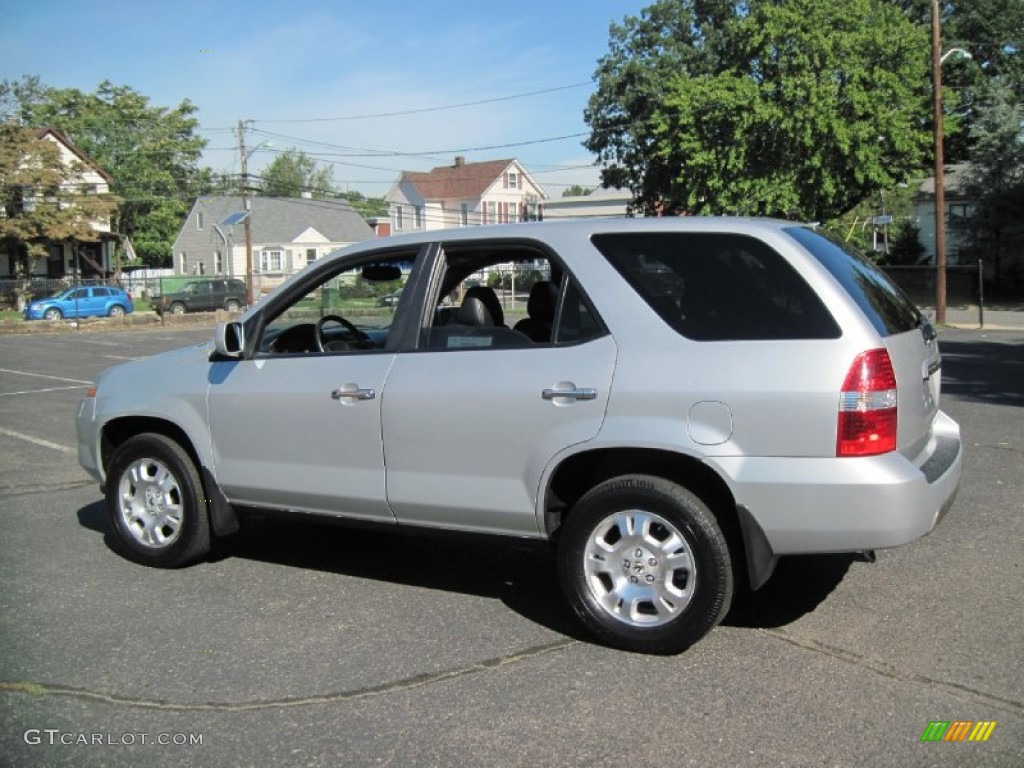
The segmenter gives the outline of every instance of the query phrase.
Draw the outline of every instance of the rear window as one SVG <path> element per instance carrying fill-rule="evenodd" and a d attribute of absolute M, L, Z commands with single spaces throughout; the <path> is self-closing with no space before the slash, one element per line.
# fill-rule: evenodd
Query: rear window
<path fill-rule="evenodd" d="M 833 276 L 843 287 L 881 336 L 887 336 L 905 332 L 921 326 L 922 319 L 919 311 L 898 286 L 878 267 L 866 259 L 849 251 L 827 237 L 804 227 L 792 227 L 785 231 L 812 254 Z"/>
<path fill-rule="evenodd" d="M 748 236 L 726 233 L 621 233 L 594 235 L 593 243 L 630 285 L 667 324 L 683 336 L 699 341 L 838 338 L 842 332 L 826 307 L 798 273 L 782 256 L 760 240 Z"/>

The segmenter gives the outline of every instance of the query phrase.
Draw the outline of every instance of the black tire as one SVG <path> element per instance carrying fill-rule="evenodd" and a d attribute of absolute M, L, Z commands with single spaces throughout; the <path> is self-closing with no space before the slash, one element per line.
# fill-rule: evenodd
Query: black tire
<path fill-rule="evenodd" d="M 61 320 L 63 316 L 61 310 L 55 307 L 51 307 L 46 310 L 43 315 L 43 318 L 48 321 L 56 321 Z"/>
<path fill-rule="evenodd" d="M 108 316 L 113 318 L 116 317 L 121 317 L 125 314 L 125 310 L 123 306 L 115 304 L 111 306 L 108 312 Z"/>
<path fill-rule="evenodd" d="M 632 475 L 607 480 L 586 493 L 573 507 L 559 532 L 557 557 L 560 584 L 574 612 L 587 629 L 602 643 L 630 651 L 661 654 L 679 653 L 706 635 L 728 613 L 734 588 L 729 548 L 713 513 L 700 498 L 672 481 L 652 476 Z"/>
<path fill-rule="evenodd" d="M 170 313 L 173 315 L 181 315 L 185 314 L 186 310 L 185 305 L 179 302 L 175 302 L 170 307 Z"/>
<path fill-rule="evenodd" d="M 225 307 L 226 311 L 230 313 L 236 313 L 241 310 L 241 305 L 238 301 L 234 300 L 227 300 Z"/>
<path fill-rule="evenodd" d="M 203 558 L 209 552 L 211 539 L 208 509 L 199 475 L 192 460 L 178 443 L 160 434 L 144 433 L 128 439 L 115 450 L 108 467 L 106 487 L 107 509 L 115 539 L 121 552 L 131 560 L 154 567 L 177 568 Z"/>

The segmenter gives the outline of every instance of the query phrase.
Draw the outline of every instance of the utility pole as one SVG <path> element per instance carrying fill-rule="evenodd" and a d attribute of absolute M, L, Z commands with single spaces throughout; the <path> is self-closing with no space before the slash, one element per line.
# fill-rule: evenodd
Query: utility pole
<path fill-rule="evenodd" d="M 935 260 L 936 266 L 935 289 L 935 324 L 944 324 L 946 319 L 947 288 L 946 281 L 946 229 L 943 150 L 943 129 L 941 67 L 942 61 L 939 4 L 938 0 L 932 0 L 932 59 L 935 157 L 934 181 L 935 233 Z"/>
<path fill-rule="evenodd" d="M 247 168 L 247 154 L 245 146 L 245 121 L 239 119 L 237 128 L 241 166 L 242 184 L 242 194 L 243 208 L 246 214 L 244 220 L 246 260 L 246 282 L 247 304 L 251 305 L 253 301 L 253 273 L 251 227 L 251 207 L 248 193 L 249 187 Z"/>

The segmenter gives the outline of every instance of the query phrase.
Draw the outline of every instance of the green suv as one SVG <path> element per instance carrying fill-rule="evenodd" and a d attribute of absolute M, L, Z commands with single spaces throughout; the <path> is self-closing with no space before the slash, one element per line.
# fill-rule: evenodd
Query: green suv
<path fill-rule="evenodd" d="M 206 312 L 224 309 L 230 312 L 238 312 L 247 305 L 245 283 L 237 279 L 213 279 L 187 282 L 181 291 L 166 294 L 152 298 L 155 311 L 161 315 L 167 312 L 171 314 L 183 314 L 187 312 Z"/>

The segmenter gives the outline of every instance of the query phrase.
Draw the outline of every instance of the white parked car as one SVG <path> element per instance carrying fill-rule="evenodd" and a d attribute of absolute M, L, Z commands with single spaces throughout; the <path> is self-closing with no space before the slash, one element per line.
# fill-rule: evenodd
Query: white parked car
<path fill-rule="evenodd" d="M 575 614 L 599 641 L 640 652 L 679 652 L 708 632 L 727 612 L 737 579 L 759 588 L 784 554 L 871 550 L 905 544 L 931 531 L 952 503 L 960 481 L 962 450 L 958 425 L 939 410 L 940 358 L 934 330 L 883 273 L 810 228 L 788 222 L 721 218 L 676 218 L 527 224 L 468 228 L 362 242 L 308 267 L 235 321 L 219 326 L 214 342 L 121 365 L 102 373 L 77 414 L 81 465 L 103 484 L 115 536 L 126 556 L 150 566 L 175 567 L 203 558 L 213 535 L 229 535 L 249 511 L 272 509 L 405 529 L 445 529 L 550 540 L 556 549 L 561 585 Z M 510 317 L 492 290 L 463 282 L 488 267 L 520 264 L 534 276 L 525 318 Z M 378 283 L 403 280 L 397 307 L 377 308 Z"/>

